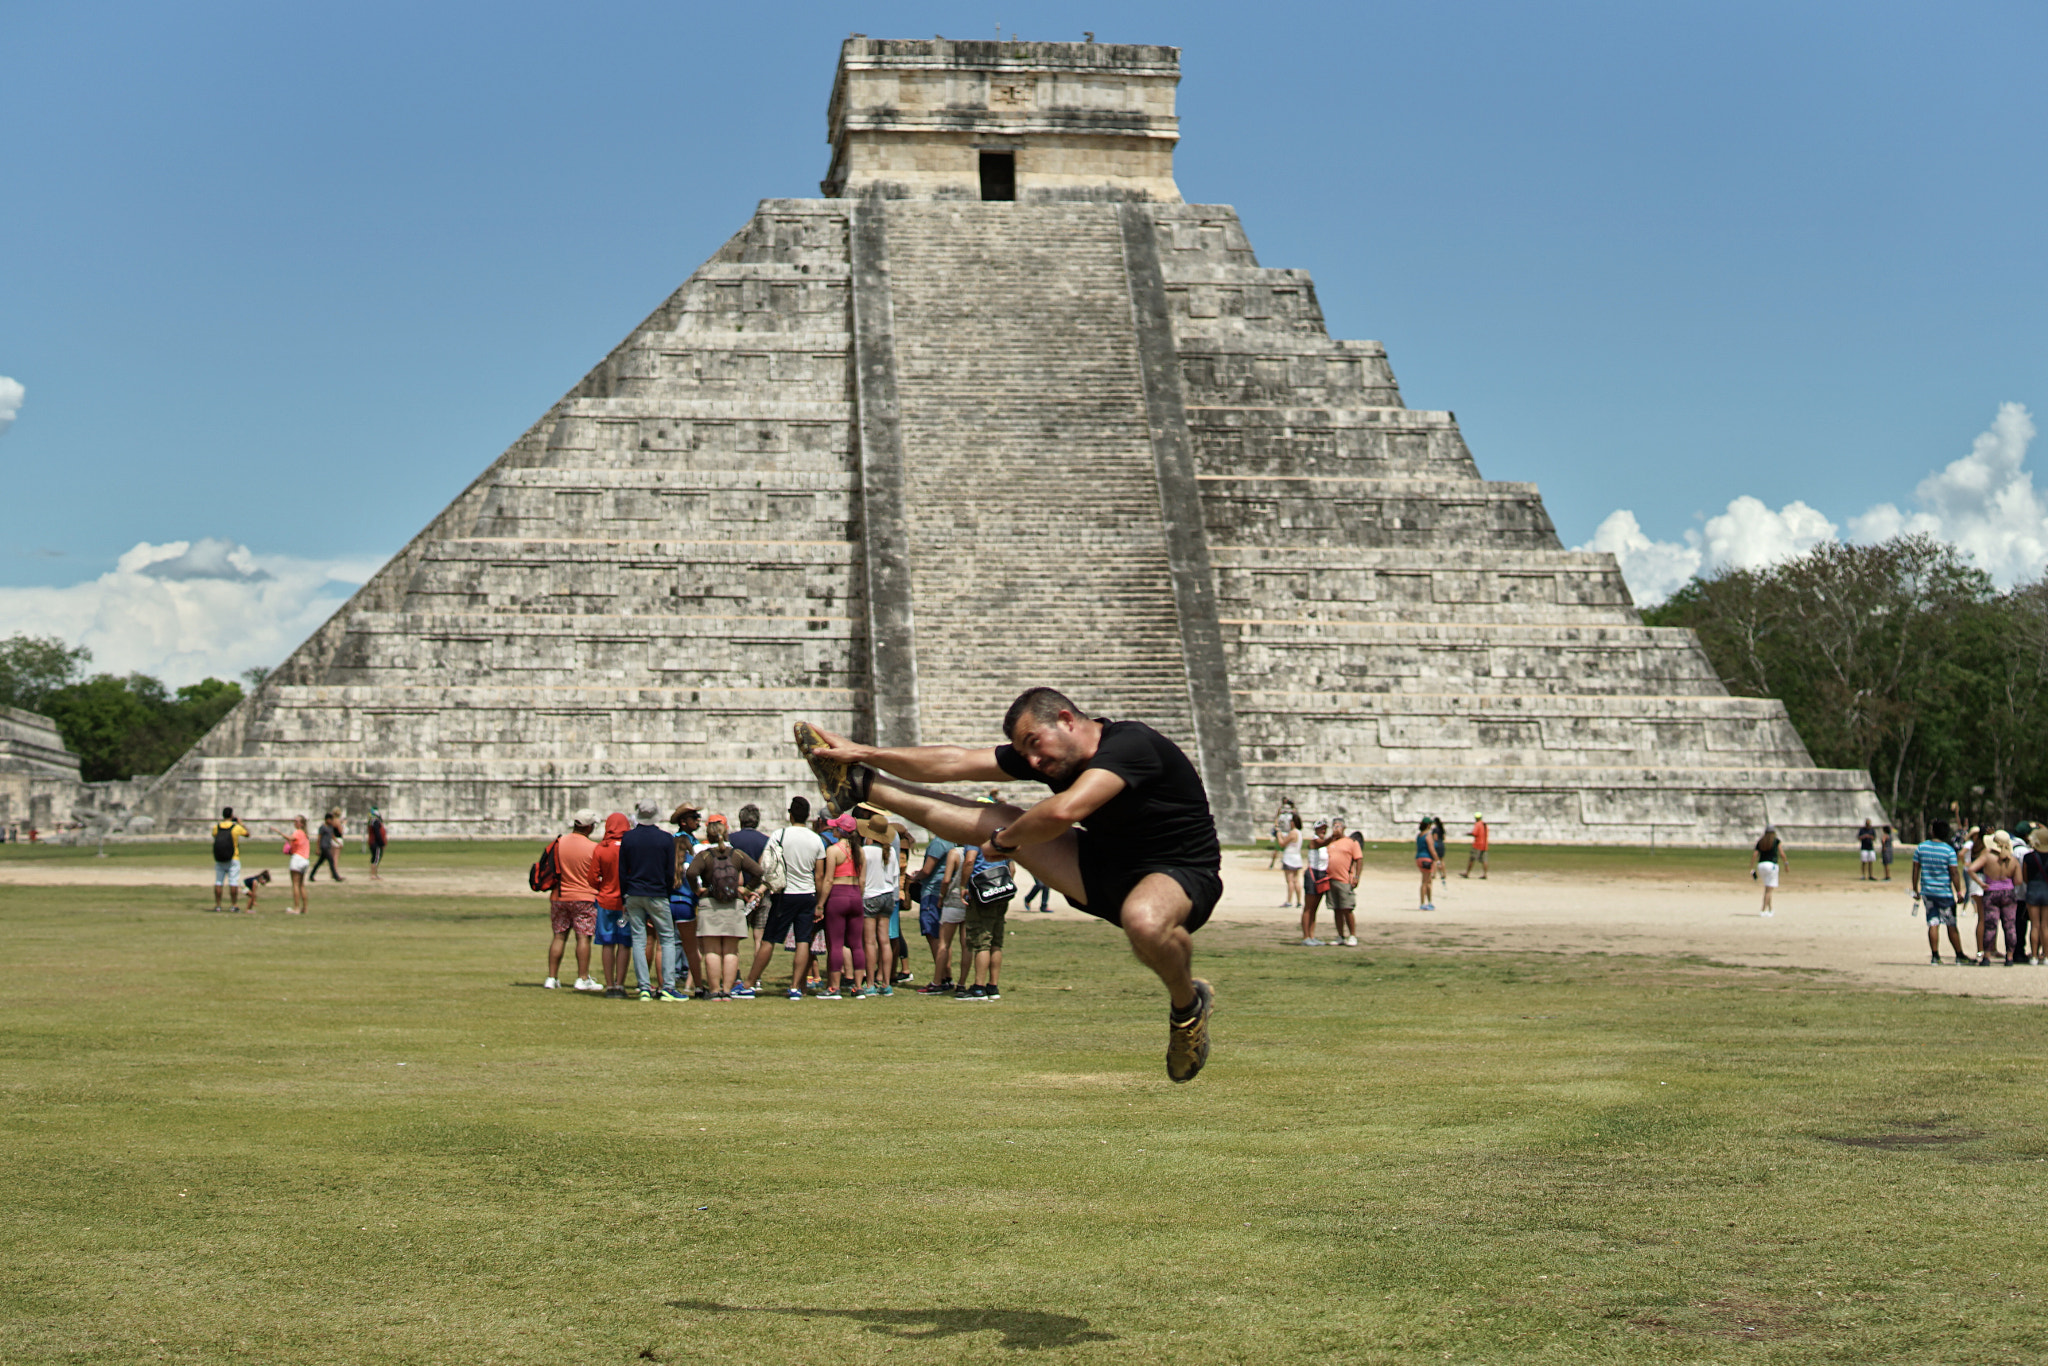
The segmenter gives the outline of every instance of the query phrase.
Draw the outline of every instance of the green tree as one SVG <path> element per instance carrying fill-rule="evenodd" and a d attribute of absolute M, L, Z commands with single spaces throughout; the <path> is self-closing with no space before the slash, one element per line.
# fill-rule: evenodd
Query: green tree
<path fill-rule="evenodd" d="M 17 633 L 0 642 L 0 705 L 40 711 L 44 700 L 55 690 L 75 682 L 91 659 L 90 650 L 82 646 L 69 646 L 56 636 L 40 637 Z"/>
<path fill-rule="evenodd" d="M 55 720 L 67 745 L 79 756 L 82 774 L 89 782 L 163 773 L 243 697 L 237 683 L 210 678 L 170 693 L 158 679 L 139 673 L 122 678 L 102 673 L 50 693 L 41 709 Z"/>

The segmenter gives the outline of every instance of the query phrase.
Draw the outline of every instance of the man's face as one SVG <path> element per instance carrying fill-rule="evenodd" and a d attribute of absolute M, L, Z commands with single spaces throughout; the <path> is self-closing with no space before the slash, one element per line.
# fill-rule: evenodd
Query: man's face
<path fill-rule="evenodd" d="M 1093 756 L 1076 727 L 1076 719 L 1071 712 L 1061 710 L 1053 721 L 1042 721 L 1028 714 L 1019 721 L 1012 739 L 1013 746 L 1037 773 L 1056 780 L 1068 780 Z"/>
<path fill-rule="evenodd" d="M 679 823 L 679 828 L 694 833 L 701 821 L 700 814 L 692 812 L 685 814 Z"/>

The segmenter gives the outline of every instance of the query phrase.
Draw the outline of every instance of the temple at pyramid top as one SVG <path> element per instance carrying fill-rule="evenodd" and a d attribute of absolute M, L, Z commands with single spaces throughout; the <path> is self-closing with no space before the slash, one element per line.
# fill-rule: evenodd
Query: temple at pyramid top
<path fill-rule="evenodd" d="M 871 39 L 857 35 L 844 42 L 827 115 L 833 158 L 821 190 L 828 197 L 1046 202 L 1064 200 L 1182 202 L 1172 175 L 1180 49 L 1168 46 L 1083 43 Z"/>

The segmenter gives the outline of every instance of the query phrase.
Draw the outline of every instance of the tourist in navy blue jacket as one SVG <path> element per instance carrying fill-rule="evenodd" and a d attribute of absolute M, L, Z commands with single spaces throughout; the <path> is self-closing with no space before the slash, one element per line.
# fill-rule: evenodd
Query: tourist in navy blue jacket
<path fill-rule="evenodd" d="M 641 799 L 635 806 L 636 825 L 620 839 L 619 862 L 624 904 L 632 934 L 632 951 L 639 1000 L 684 1001 L 676 976 L 678 938 L 670 907 L 670 895 L 675 886 L 676 852 L 674 839 L 657 825 L 658 807 L 652 799 Z M 647 956 L 647 926 L 651 919 L 660 948 L 660 979 L 650 986 Z"/>

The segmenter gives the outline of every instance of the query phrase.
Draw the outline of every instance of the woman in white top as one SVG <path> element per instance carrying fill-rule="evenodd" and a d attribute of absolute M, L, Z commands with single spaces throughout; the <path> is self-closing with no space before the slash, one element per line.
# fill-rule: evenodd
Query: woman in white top
<path fill-rule="evenodd" d="M 1295 907 L 1301 904 L 1301 872 L 1304 862 L 1302 852 L 1302 825 L 1299 815 L 1291 813 L 1281 821 L 1279 853 L 1285 886 L 1282 907 Z"/>
<path fill-rule="evenodd" d="M 863 807 L 858 829 L 864 841 L 863 927 L 864 945 L 871 971 L 870 988 L 873 995 L 893 996 L 894 949 L 889 929 L 891 915 L 897 910 L 901 871 L 901 862 L 896 835 L 884 813 L 874 808 Z"/>

